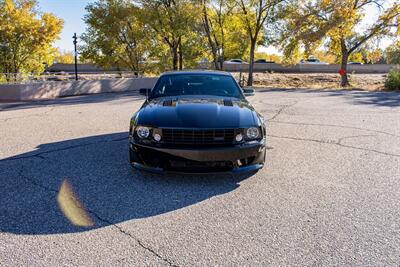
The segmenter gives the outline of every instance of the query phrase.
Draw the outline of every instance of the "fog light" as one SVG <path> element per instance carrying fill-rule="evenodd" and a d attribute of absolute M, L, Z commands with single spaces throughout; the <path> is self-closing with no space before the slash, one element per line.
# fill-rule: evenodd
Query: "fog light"
<path fill-rule="evenodd" d="M 239 142 L 243 140 L 243 135 L 239 133 L 239 134 L 236 135 L 235 139 L 238 143 Z"/>
<path fill-rule="evenodd" d="M 161 135 L 156 133 L 156 135 L 155 133 L 153 137 L 155 141 L 159 142 L 161 139 Z"/>

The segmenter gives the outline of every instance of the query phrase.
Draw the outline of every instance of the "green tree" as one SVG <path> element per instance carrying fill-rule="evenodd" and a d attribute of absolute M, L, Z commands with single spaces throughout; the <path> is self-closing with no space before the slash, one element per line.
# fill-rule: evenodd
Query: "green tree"
<path fill-rule="evenodd" d="M 185 50 L 185 45 L 187 49 L 190 45 L 187 43 L 192 40 L 186 37 L 189 37 L 193 31 L 199 30 L 198 24 L 200 20 L 200 14 L 198 11 L 199 6 L 196 1 L 188 0 L 148 0 L 144 1 L 137 1 L 138 5 L 142 7 L 145 16 L 143 17 L 147 24 L 154 32 L 157 38 L 155 41 L 161 41 L 169 47 L 172 62 L 171 66 L 174 70 L 183 68 L 183 62 Z"/>
<path fill-rule="evenodd" d="M 215 69 L 223 69 L 223 63 L 225 59 L 234 58 L 241 58 L 248 57 L 248 54 L 250 43 L 245 25 L 241 17 L 241 10 L 238 10 L 235 1 L 229 0 L 222 0 L 210 1 L 202 0 L 202 7 L 203 15 L 202 22 L 206 38 L 208 42 L 208 46 Z"/>
<path fill-rule="evenodd" d="M 395 43 L 386 48 L 385 53 L 385 57 L 388 64 L 400 64 L 400 41 L 396 41 Z"/>
<path fill-rule="evenodd" d="M 398 22 L 400 13 L 400 4 L 396 2 L 386 8 L 384 0 L 317 0 L 308 2 L 298 1 L 294 4 L 289 16 L 287 16 L 285 27 L 282 32 L 282 36 L 281 40 L 284 48 L 284 53 L 287 58 L 299 55 L 299 49 L 302 44 L 306 51 L 311 51 L 323 43 L 327 43 L 329 50 L 340 58 L 341 69 L 346 71 L 349 58 L 355 53 L 359 52 L 370 40 L 380 38 L 392 34 L 392 29 L 399 26 Z M 360 32 L 358 28 L 366 14 L 366 8 L 375 6 L 380 13 L 377 19 L 364 32 Z M 347 72 L 342 77 L 341 82 L 341 86 L 349 86 Z"/>
<path fill-rule="evenodd" d="M 15 75 L 7 76 L 7 80 L 16 79 L 18 73 L 23 73 L 32 72 L 39 73 L 43 71 L 46 64 L 52 64 L 55 51 L 52 44 L 58 37 L 63 25 L 62 20 L 49 13 L 41 13 L 37 11 L 37 2 L 34 0 L 0 0 L 0 72 L 7 73 L 12 73 Z"/>
<path fill-rule="evenodd" d="M 87 26 L 87 32 L 83 34 L 81 38 L 84 42 L 82 48 L 82 57 L 87 60 L 91 60 L 97 64 L 104 67 L 109 67 L 116 66 L 120 68 L 127 68 L 133 71 L 142 71 L 141 64 L 151 44 L 151 36 L 149 36 L 147 27 L 142 20 L 142 10 L 138 7 L 134 6 L 130 1 L 124 0 L 99 0 L 86 6 L 87 14 L 84 19 Z"/>
<path fill-rule="evenodd" d="M 242 19 L 241 14 L 238 10 L 234 10 L 227 18 L 228 23 L 226 23 L 225 30 L 224 44 L 223 49 L 223 53 L 224 59 L 239 58 L 246 59 L 244 60 L 249 60 L 250 43 L 250 39 L 248 37 L 248 33 Z"/>
<path fill-rule="evenodd" d="M 264 43 L 263 34 L 266 23 L 271 23 L 275 21 L 278 16 L 278 10 L 281 4 L 286 1 L 282 0 L 238 0 L 237 4 L 241 13 L 241 17 L 243 21 L 250 43 L 249 60 L 249 66 L 247 86 L 251 86 L 253 83 L 254 57 L 256 49 L 256 45 Z"/>
<path fill-rule="evenodd" d="M 214 66 L 215 69 L 223 70 L 224 55 L 226 40 L 226 34 L 227 24 L 232 21 L 228 18 L 232 12 L 232 7 L 229 2 L 230 1 L 224 0 L 211 1 L 209 0 L 202 0 L 202 21 L 206 37 L 210 48 Z"/>

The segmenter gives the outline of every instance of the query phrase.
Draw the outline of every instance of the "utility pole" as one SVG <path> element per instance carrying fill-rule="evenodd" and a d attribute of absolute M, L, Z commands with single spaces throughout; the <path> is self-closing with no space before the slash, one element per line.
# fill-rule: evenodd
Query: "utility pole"
<path fill-rule="evenodd" d="M 73 36 L 74 51 L 75 67 L 75 80 L 78 80 L 78 76 L 77 63 L 77 36 L 75 32 Z"/>

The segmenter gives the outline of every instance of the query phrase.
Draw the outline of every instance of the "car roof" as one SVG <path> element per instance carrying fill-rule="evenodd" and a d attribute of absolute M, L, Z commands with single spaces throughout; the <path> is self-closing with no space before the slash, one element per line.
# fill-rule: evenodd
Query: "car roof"
<path fill-rule="evenodd" d="M 211 75 L 228 76 L 232 76 L 230 73 L 222 71 L 206 70 L 186 70 L 184 71 L 168 71 L 161 74 L 160 77 L 162 76 L 169 75 L 176 75 L 193 74 L 204 74 Z"/>

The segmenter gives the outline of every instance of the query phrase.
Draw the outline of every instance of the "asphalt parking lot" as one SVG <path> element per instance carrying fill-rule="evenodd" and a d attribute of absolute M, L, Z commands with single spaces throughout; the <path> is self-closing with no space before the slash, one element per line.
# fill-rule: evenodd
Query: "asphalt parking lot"
<path fill-rule="evenodd" d="M 268 143 L 267 166 L 256 174 L 233 177 L 229 175 L 163 176 L 133 171 L 127 161 L 127 131 L 130 117 L 144 99 L 133 93 L 91 95 L 31 103 L 0 103 L 0 266 L 112 265 L 191 266 L 283 266 L 330 266 L 334 265 L 359 266 L 374 265 L 398 267 L 400 260 L 400 94 L 350 91 L 269 90 L 260 88 L 250 100 L 267 121 Z M 65 180 L 85 208 L 92 226 L 86 227 L 73 226 L 60 209 L 57 197 L 61 186 Z"/>

